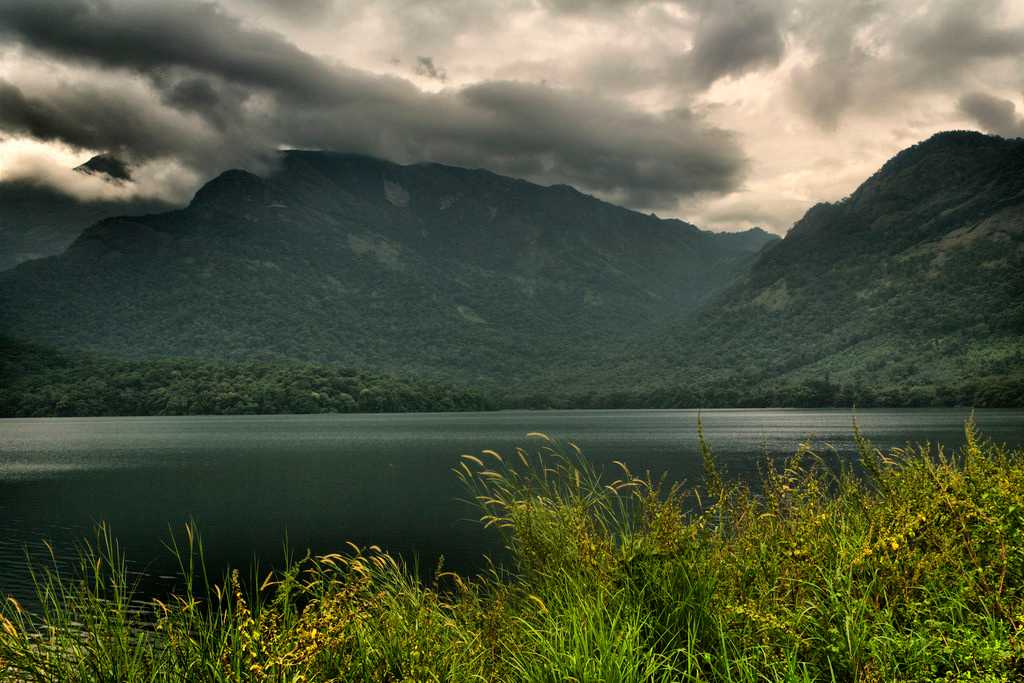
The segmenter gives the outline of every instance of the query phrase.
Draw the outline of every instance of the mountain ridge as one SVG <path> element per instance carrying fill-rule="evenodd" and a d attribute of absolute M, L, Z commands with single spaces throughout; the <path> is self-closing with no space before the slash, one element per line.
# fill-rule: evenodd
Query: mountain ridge
<path fill-rule="evenodd" d="M 690 321 L 652 339 L 644 349 L 648 362 L 625 364 L 631 379 L 603 377 L 605 383 L 675 386 L 680 404 L 700 402 L 700 396 L 729 397 L 717 387 L 747 387 L 741 399 L 760 405 L 817 404 L 837 399 L 844 405 L 885 405 L 971 402 L 978 386 L 1001 386 L 1006 393 L 1005 404 L 1018 405 L 1024 398 L 1024 140 L 953 131 L 936 135 L 897 154 L 841 202 L 814 205 L 782 239 L 762 251 L 749 270 Z M 997 396 L 983 401 L 1000 405 Z"/>
<path fill-rule="evenodd" d="M 609 204 L 565 186 L 543 186 L 485 171 L 434 164 L 401 165 L 358 155 L 297 150 L 282 153 L 278 164 L 263 176 L 236 169 L 224 172 L 201 188 L 187 207 L 166 213 L 106 219 L 85 230 L 63 255 L 0 273 L 0 326 L 9 334 L 56 346 L 137 358 L 190 355 L 234 362 L 251 356 L 332 363 L 479 386 L 515 405 L 689 406 L 712 405 L 915 405 L 966 403 L 1018 405 L 1024 393 L 1024 142 L 966 132 L 939 134 L 896 155 L 841 202 L 813 206 L 781 241 L 758 228 L 739 233 L 710 233 L 678 219 L 660 219 Z"/>
<path fill-rule="evenodd" d="M 730 280 L 772 236 L 760 231 L 722 237 L 678 220 L 665 220 L 612 205 L 564 186 L 546 187 L 492 173 L 435 164 L 401 165 L 357 155 L 292 150 L 264 177 L 237 169 L 224 172 L 202 187 L 187 207 L 166 213 L 105 219 L 85 230 L 62 256 L 21 265 L 0 279 L 0 293 L 10 302 L 0 313 L 0 322 L 10 334 L 66 348 L 78 347 L 136 357 L 193 354 L 217 358 L 241 358 L 256 350 L 309 361 L 338 361 L 382 371 L 407 371 L 483 383 L 502 383 L 543 368 L 552 358 L 602 357 L 609 345 L 618 345 L 684 310 L 692 310 Z"/>

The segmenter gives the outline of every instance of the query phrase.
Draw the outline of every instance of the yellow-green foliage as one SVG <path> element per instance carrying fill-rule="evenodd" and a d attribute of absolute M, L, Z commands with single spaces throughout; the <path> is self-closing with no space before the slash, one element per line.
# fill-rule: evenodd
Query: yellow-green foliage
<path fill-rule="evenodd" d="M 84 558 L 80 579 L 39 574 L 41 610 L 31 615 L 9 600 L 0 621 L 0 676 L 7 680 L 70 681 L 846 681 L 1021 680 L 1024 671 L 1024 455 L 982 440 L 968 423 L 965 447 L 954 454 L 927 445 L 879 453 L 857 433 L 861 457 L 850 463 L 827 462 L 804 444 L 786 462 L 768 465 L 758 488 L 723 480 L 705 443 L 706 486 L 687 491 L 634 473 L 618 462 L 614 477 L 599 476 L 573 444 L 565 450 L 544 434 L 532 434 L 536 449 L 464 456 L 456 471 L 483 509 L 483 522 L 503 534 L 512 553 L 513 565 L 471 578 L 440 570 L 426 583 L 377 547 L 306 559 L 247 587 L 235 571 L 217 586 L 205 583 L 201 545 L 191 528 L 177 551 L 187 583 L 183 594 L 141 613 L 134 607 L 120 552 L 105 530 Z"/>

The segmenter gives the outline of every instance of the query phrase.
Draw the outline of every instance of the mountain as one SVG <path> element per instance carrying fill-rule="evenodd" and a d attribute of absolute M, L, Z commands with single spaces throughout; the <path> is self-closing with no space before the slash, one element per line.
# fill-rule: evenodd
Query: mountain
<path fill-rule="evenodd" d="M 131 218 L 107 218 L 90 227 L 62 255 L 23 264 L 0 275 L 0 332 L 66 349 L 99 351 L 126 357 L 193 356 L 220 359 L 264 357 L 339 362 L 371 370 L 505 387 L 565 366 L 599 368 L 652 333 L 692 313 L 746 271 L 760 249 L 778 239 L 758 229 L 739 234 L 711 234 L 679 220 L 663 220 L 605 203 L 566 186 L 545 187 L 483 171 L 433 164 L 399 165 L 368 157 L 322 152 L 283 152 L 275 169 L 262 177 L 242 170 L 227 171 L 204 186 L 185 209 Z"/>
<path fill-rule="evenodd" d="M 0 270 L 7 269 L 23 261 L 58 254 L 70 245 L 85 228 L 106 217 L 166 211 L 171 208 L 166 202 L 148 199 L 82 201 L 55 189 L 25 181 L 0 181 Z M 82 173 L 103 174 L 116 181 L 127 181 L 131 179 L 129 168 L 121 161 L 108 155 L 99 155 L 74 169 Z"/>
<path fill-rule="evenodd" d="M 0 275 L 0 333 L 67 350 L 99 352 L 125 358 L 193 357 L 223 361 L 339 363 L 366 371 L 457 382 L 522 405 L 632 406 L 1024 404 L 1024 142 L 969 132 L 941 133 L 898 154 L 843 201 L 812 207 L 781 241 L 761 230 L 720 234 L 616 207 L 563 186 L 545 187 L 483 171 L 432 164 L 399 165 L 363 156 L 303 151 L 283 152 L 275 168 L 262 176 L 239 170 L 227 171 L 201 188 L 187 208 L 149 215 L 103 219 L 83 232 L 63 254 L 22 264 Z M 109 172 L 98 161 L 89 172 Z"/>
<path fill-rule="evenodd" d="M 1024 404 L 1024 139 L 1007 140 L 972 132 L 944 132 L 899 153 L 842 202 L 815 205 L 781 240 L 765 249 L 739 281 L 704 308 L 696 318 L 652 339 L 632 361 L 596 381 L 650 397 L 654 385 L 660 386 L 664 404 L 791 405 L 837 402 L 845 405 L 954 403 L 1005 405 Z"/>
<path fill-rule="evenodd" d="M 98 175 L 106 175 L 110 179 L 117 181 L 128 181 L 132 180 L 131 172 L 127 164 L 123 161 L 111 155 L 101 154 L 92 157 L 86 162 L 75 168 L 76 171 L 89 174 Z"/>

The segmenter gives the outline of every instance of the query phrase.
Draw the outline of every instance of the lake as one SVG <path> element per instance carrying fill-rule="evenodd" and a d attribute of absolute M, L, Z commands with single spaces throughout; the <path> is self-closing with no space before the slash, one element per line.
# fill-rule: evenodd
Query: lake
<path fill-rule="evenodd" d="M 696 435 L 697 411 L 510 411 L 483 413 L 285 416 L 0 419 L 0 591 L 25 599 L 30 592 L 25 557 L 47 558 L 43 538 L 53 542 L 61 567 L 74 558 L 74 548 L 101 520 L 110 524 L 148 590 L 173 574 L 174 565 L 162 544 L 192 518 L 199 524 L 212 566 L 249 567 L 254 556 L 271 563 L 282 557 L 284 538 L 295 550 L 336 551 L 350 540 L 361 545 L 377 544 L 431 569 L 442 554 L 447 567 L 469 572 L 480 567 L 482 554 L 501 556 L 500 540 L 474 522 L 476 509 L 458 499 L 465 494 L 451 470 L 462 455 L 488 448 L 509 453 L 533 430 L 578 443 L 597 464 L 623 459 L 635 471 L 668 472 L 671 479 L 698 482 L 702 473 Z M 800 440 L 810 437 L 823 449 L 827 443 L 841 453 L 854 453 L 850 410 L 704 410 L 705 435 L 731 476 L 753 478 L 763 452 L 778 456 L 790 454 Z M 968 409 L 910 409 L 857 411 L 862 431 L 881 448 L 924 440 L 959 446 Z M 1024 444 L 1024 410 L 983 410 L 976 413 L 980 428 L 995 441 Z"/>

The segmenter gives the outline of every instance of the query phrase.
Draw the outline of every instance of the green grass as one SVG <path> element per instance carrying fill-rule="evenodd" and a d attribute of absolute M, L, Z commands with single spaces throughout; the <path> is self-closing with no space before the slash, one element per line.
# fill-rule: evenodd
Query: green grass
<path fill-rule="evenodd" d="M 174 547 L 188 581 L 179 596 L 138 611 L 119 547 L 103 528 L 85 552 L 78 577 L 37 572 L 40 609 L 30 614 L 8 599 L 0 620 L 0 679 L 24 681 L 850 681 L 1021 680 L 1024 676 L 1024 454 L 983 440 L 969 422 L 965 447 L 954 453 L 926 445 L 880 453 L 857 434 L 861 458 L 835 469 L 804 445 L 784 463 L 766 467 L 759 488 L 729 481 L 701 437 L 706 473 L 704 485 L 690 490 L 634 474 L 622 463 L 613 477 L 598 475 L 572 443 L 566 449 L 543 434 L 531 434 L 532 449 L 464 457 L 456 470 L 483 511 L 482 522 L 506 538 L 513 564 L 469 578 L 438 569 L 432 581 L 421 581 L 411 569 L 374 546 L 303 559 L 264 579 L 243 581 L 236 571 L 214 584 L 206 575 L 201 542 L 191 527 Z"/>

